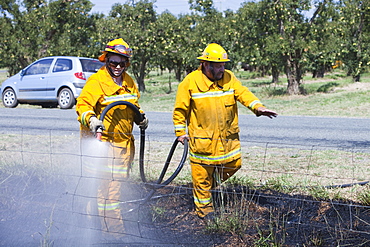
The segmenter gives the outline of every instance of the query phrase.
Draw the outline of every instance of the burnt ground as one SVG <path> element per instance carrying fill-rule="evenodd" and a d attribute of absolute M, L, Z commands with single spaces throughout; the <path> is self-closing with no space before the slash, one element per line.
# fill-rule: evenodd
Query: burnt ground
<path fill-rule="evenodd" d="M 293 196 L 269 190 L 256 191 L 238 187 L 225 190 L 222 199 L 223 203 L 219 203 L 215 221 L 206 223 L 194 216 L 192 212 L 192 201 L 189 195 L 172 198 L 156 202 L 167 209 L 163 222 L 171 222 L 158 224 L 182 238 L 188 237 L 188 241 L 194 241 L 194 231 L 200 244 L 196 242 L 194 246 L 205 246 L 203 241 L 206 237 L 210 246 L 370 246 L 370 207 L 357 206 L 349 202 L 319 201 L 309 197 L 299 196 Z M 226 209 L 222 209 L 221 205 L 226 205 Z"/>
<path fill-rule="evenodd" d="M 270 190 L 251 190 L 241 187 L 228 188 L 222 193 L 215 193 L 215 197 L 218 202 L 215 221 L 206 222 L 194 215 L 190 185 L 175 187 L 166 187 L 159 190 L 147 204 L 139 206 L 133 203 L 124 204 L 125 211 L 124 215 L 126 234 L 120 241 L 102 240 L 99 231 L 86 214 L 78 210 L 77 200 L 64 180 L 47 180 L 30 173 L 27 177 L 1 174 L 2 182 L 0 186 L 0 246 L 370 246 L 370 209 L 349 201 L 321 201 L 308 197 L 296 195 L 289 195 Z M 138 185 L 134 185 L 129 189 L 137 191 L 136 196 L 145 197 L 147 191 Z"/>

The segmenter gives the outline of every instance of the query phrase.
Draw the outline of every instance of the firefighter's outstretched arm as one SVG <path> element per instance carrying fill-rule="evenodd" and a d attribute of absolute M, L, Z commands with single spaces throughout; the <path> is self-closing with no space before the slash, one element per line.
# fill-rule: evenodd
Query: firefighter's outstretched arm
<path fill-rule="evenodd" d="M 259 107 L 256 112 L 256 116 L 266 116 L 270 118 L 271 119 L 275 117 L 277 117 L 278 114 L 275 112 L 264 107 Z"/>

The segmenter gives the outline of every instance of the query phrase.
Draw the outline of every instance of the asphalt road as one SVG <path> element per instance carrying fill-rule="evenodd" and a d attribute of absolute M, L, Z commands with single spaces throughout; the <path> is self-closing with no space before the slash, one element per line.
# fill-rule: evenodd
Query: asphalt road
<path fill-rule="evenodd" d="M 260 144 L 264 145 L 268 144 L 302 146 L 307 147 L 312 146 L 359 149 L 370 149 L 370 119 L 352 118 L 305 117 L 299 116 L 279 116 L 273 120 L 266 117 L 257 117 L 250 115 L 240 115 L 239 122 L 241 132 L 240 137 L 241 141 L 250 144 Z M 77 116 L 74 109 L 69 110 L 51 109 L 0 108 L 0 134 L 27 132 L 40 134 L 50 131 L 54 134 L 79 133 L 79 124 L 76 119 Z M 172 118 L 172 113 L 168 112 L 147 112 L 146 114 L 149 120 L 149 127 L 146 132 L 148 139 L 162 141 L 172 141 L 176 138 L 173 131 Z M 135 136 L 139 134 L 139 129 L 135 126 L 134 131 Z"/>

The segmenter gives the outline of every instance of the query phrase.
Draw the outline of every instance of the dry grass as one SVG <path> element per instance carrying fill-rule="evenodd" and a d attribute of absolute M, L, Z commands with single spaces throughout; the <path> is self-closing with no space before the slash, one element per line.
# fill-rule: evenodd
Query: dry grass
<path fill-rule="evenodd" d="M 363 241 L 367 239 L 351 236 L 350 227 L 364 233 L 370 223 L 366 208 L 354 206 L 358 203 L 369 205 L 369 186 L 359 186 L 330 189 L 321 186 L 362 181 L 370 176 L 369 154 L 338 150 L 322 150 L 298 149 L 290 147 L 253 147 L 243 147 L 243 167 L 231 180 L 220 187 L 223 195 L 217 202 L 217 217 L 215 222 L 207 225 L 199 225 L 199 219 L 190 216 L 192 200 L 190 190 L 182 196 L 167 197 L 152 204 L 152 218 L 163 232 L 177 233 L 182 241 L 191 236 L 200 242 L 205 240 L 204 235 L 217 242 L 214 246 L 295 246 L 298 242 L 306 246 L 333 246 L 357 239 Z M 4 134 L 0 140 L 0 150 L 1 184 L 5 186 L 10 176 L 23 180 L 22 184 L 29 184 L 38 177 L 37 181 L 46 184 L 60 180 L 68 180 L 82 175 L 79 137 L 74 135 L 58 136 L 52 138 L 48 136 L 18 135 L 8 135 Z M 165 143 L 153 141 L 146 144 L 145 160 L 147 177 L 154 180 L 158 177 L 163 166 L 172 143 Z M 171 185 L 163 189 L 163 195 L 175 194 L 191 181 L 190 176 L 189 162 L 187 161 L 183 170 Z M 9 194 L 0 195 L 0 203 L 7 208 L 15 208 L 11 201 L 17 201 L 17 196 L 26 196 L 25 192 L 16 190 L 18 194 L 13 194 L 14 200 L 9 200 Z M 180 145 L 174 155 L 169 170 L 169 175 L 173 172 L 182 156 L 182 145 Z M 131 179 L 139 181 L 138 154 L 136 155 Z M 348 214 L 348 208 L 354 211 Z M 297 234 L 299 226 L 301 233 Z"/>
<path fill-rule="evenodd" d="M 301 194 L 314 193 L 309 188 L 330 187 L 328 186 L 365 182 L 370 176 L 370 154 L 343 150 L 311 149 L 299 149 L 291 147 L 265 147 L 253 146 L 242 148 L 243 158 L 243 166 L 229 182 L 256 187 L 269 187 L 293 194 Z M 3 171 L 10 170 L 14 172 L 21 172 L 22 168 L 16 169 L 19 164 L 27 164 L 28 169 L 33 167 L 48 173 L 64 173 L 69 172 L 70 165 L 80 163 L 79 156 L 80 145 L 78 136 L 59 136 L 51 138 L 47 136 L 17 135 L 2 135 L 0 142 L 1 167 Z M 144 163 L 148 180 L 155 182 L 163 168 L 172 143 L 165 143 L 152 141 L 146 144 Z M 358 201 L 358 194 L 362 192 L 362 186 L 356 187 L 327 189 L 327 198 L 336 198 L 339 194 L 342 199 Z M 179 144 L 171 160 L 165 180 L 173 173 L 179 164 L 183 153 L 183 146 Z M 186 161 L 183 169 L 174 182 L 178 184 L 183 184 L 191 181 L 189 161 Z M 132 178 L 139 180 L 138 157 L 138 149 L 132 171 Z"/>

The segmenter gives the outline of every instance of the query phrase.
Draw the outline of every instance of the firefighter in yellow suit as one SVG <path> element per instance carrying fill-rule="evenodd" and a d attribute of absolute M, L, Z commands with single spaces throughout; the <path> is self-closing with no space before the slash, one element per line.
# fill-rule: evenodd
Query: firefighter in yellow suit
<path fill-rule="evenodd" d="M 140 109 L 138 102 L 140 95 L 137 87 L 133 80 L 126 72 L 126 70 L 130 64 L 129 60 L 132 54 L 130 47 L 122 38 L 110 40 L 99 59 L 106 64 L 98 72 L 89 77 L 80 95 L 77 100 L 76 110 L 80 124 L 81 132 L 82 137 L 88 138 L 96 135 L 98 130 L 103 130 L 101 137 L 101 141 L 109 144 L 107 157 L 113 157 L 98 171 L 101 178 L 97 196 L 98 210 L 103 231 L 116 238 L 121 236 L 124 231 L 123 221 L 120 209 L 121 184 L 122 180 L 127 179 L 129 175 L 130 166 L 133 160 L 135 151 L 134 144 L 134 138 L 132 134 L 133 126 L 135 119 L 134 112 L 125 105 L 119 105 L 107 112 L 103 121 L 98 120 L 102 112 L 109 104 L 118 101 L 127 101 L 135 105 Z M 148 121 L 141 109 L 144 119 L 141 123 L 136 122 L 140 127 L 145 129 L 148 125 Z"/>
<path fill-rule="evenodd" d="M 176 135 L 182 143 L 185 139 L 189 139 L 190 157 L 195 211 L 200 218 L 204 218 L 208 215 L 213 215 L 214 209 L 210 191 L 215 185 L 215 174 L 218 174 L 218 181 L 223 182 L 233 175 L 241 166 L 241 150 L 239 138 L 238 116 L 237 101 L 247 107 L 258 116 L 264 115 L 270 118 L 276 117 L 277 113 L 266 108 L 254 94 L 238 80 L 232 72 L 224 68 L 226 62 L 230 61 L 226 52 L 221 46 L 215 43 L 211 43 L 205 49 L 201 56 L 197 58 L 200 62 L 199 68 L 191 73 L 179 84 L 173 114 L 173 121 Z"/>

